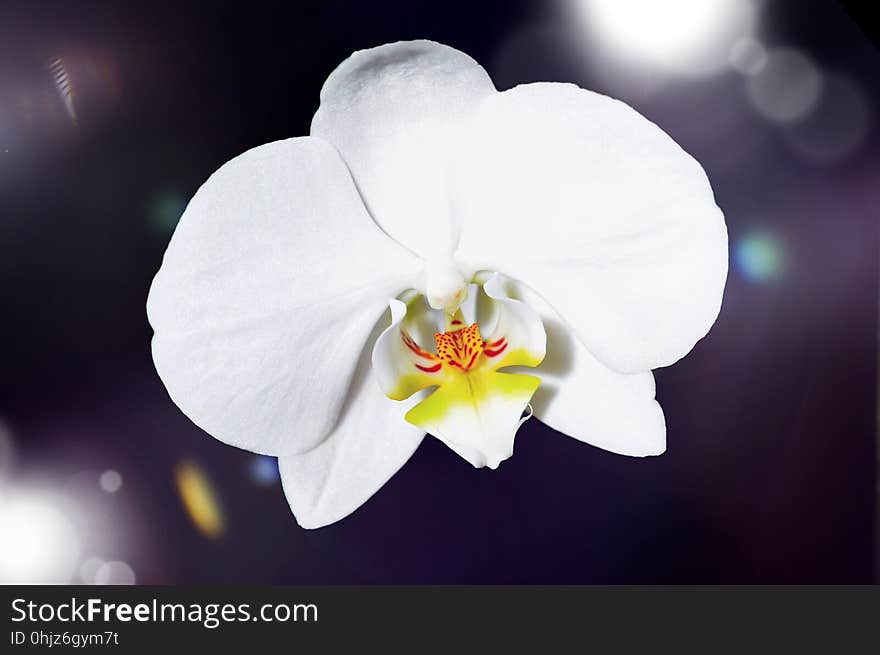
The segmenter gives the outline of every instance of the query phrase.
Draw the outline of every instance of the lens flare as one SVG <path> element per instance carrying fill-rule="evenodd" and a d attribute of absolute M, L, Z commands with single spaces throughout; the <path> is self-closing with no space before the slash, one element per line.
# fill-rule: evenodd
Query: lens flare
<path fill-rule="evenodd" d="M 830 164 L 841 160 L 853 154 L 863 145 L 870 126 L 871 116 L 871 109 L 865 94 L 853 80 L 836 74 L 830 74 L 825 76 L 822 96 L 813 111 L 801 121 L 787 127 L 785 135 L 788 142 L 796 152 L 811 161 L 821 164 Z"/>
<path fill-rule="evenodd" d="M 205 536 L 212 539 L 220 538 L 225 530 L 225 522 L 222 508 L 219 497 L 207 475 L 198 464 L 190 460 L 186 460 L 179 463 L 175 469 L 175 482 L 184 508 L 198 531 Z"/>
<path fill-rule="evenodd" d="M 804 118 L 816 105 L 822 92 L 823 80 L 820 72 L 811 59 L 805 54 L 793 49 L 781 48 L 770 52 L 762 69 L 748 80 L 747 91 L 751 102 L 756 111 L 764 117 L 778 123 L 792 123 Z"/>
<path fill-rule="evenodd" d="M 729 58 L 730 64 L 735 70 L 744 75 L 751 76 L 760 73 L 766 65 L 767 61 L 767 52 L 763 44 L 758 40 L 752 37 L 744 37 L 735 42 L 730 51 Z"/>
<path fill-rule="evenodd" d="M 122 476 L 118 471 L 111 469 L 102 472 L 99 478 L 99 486 L 104 492 L 111 493 L 116 493 L 121 489 L 123 482 Z"/>
<path fill-rule="evenodd" d="M 75 96 L 72 82 L 63 58 L 58 57 L 52 60 L 48 66 L 50 72 L 59 95 L 59 97 L 72 124 L 76 126 L 78 122 L 77 114 L 75 106 Z"/>
<path fill-rule="evenodd" d="M 750 282 L 759 283 L 771 281 L 779 278 L 784 271 L 784 253 L 777 239 L 767 232 L 755 232 L 746 235 L 737 242 L 733 255 L 735 264 L 740 275 Z"/>
<path fill-rule="evenodd" d="M 262 486 L 268 486 L 278 481 L 280 476 L 276 457 L 257 455 L 251 459 L 249 466 L 249 473 L 252 480 L 256 483 Z"/>
<path fill-rule="evenodd" d="M 155 201 L 152 212 L 152 218 L 153 224 L 156 230 L 162 233 L 170 233 L 174 231 L 181 216 L 186 207 L 186 200 L 178 194 L 171 192 L 166 192 L 159 195 Z"/>
<path fill-rule="evenodd" d="M 84 470 L 76 473 L 66 480 L 62 490 L 64 498 L 64 510 L 77 527 L 91 531 L 99 530 L 113 515 L 117 504 L 117 500 L 114 495 L 106 492 L 101 482 L 102 474 L 95 470 Z"/>
<path fill-rule="evenodd" d="M 136 581 L 135 573 L 131 566 L 125 562 L 119 561 L 110 561 L 102 564 L 98 567 L 94 575 L 94 584 L 99 585 L 133 585 Z"/>
<path fill-rule="evenodd" d="M 89 557 L 80 564 L 79 571 L 79 577 L 82 582 L 86 584 L 95 584 L 97 571 L 106 563 L 103 559 L 98 557 Z"/>

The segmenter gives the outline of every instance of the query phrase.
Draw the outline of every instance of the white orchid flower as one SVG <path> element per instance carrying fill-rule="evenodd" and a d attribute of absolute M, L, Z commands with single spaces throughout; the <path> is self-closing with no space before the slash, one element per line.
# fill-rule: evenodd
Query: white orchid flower
<path fill-rule="evenodd" d="M 405 463 L 428 432 L 474 465 L 494 467 L 512 454 L 514 435 L 530 402 L 536 417 L 556 430 L 609 451 L 640 457 L 665 451 L 665 420 L 655 397 L 652 369 L 677 362 L 704 336 L 718 315 L 727 269 L 727 230 L 702 167 L 665 133 L 622 102 L 567 84 L 537 82 L 498 93 L 484 69 L 464 53 L 437 43 L 414 40 L 356 52 L 328 77 L 308 136 L 270 143 L 237 156 L 214 173 L 190 202 L 172 238 L 148 298 L 155 365 L 171 397 L 192 421 L 222 442 L 279 458 L 284 490 L 297 521 L 309 529 L 338 521 L 359 507 Z"/>

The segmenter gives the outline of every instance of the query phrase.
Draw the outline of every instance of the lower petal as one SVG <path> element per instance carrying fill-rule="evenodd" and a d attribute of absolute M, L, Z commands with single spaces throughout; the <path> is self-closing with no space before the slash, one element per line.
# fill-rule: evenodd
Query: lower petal
<path fill-rule="evenodd" d="M 306 453 L 279 457 L 279 466 L 285 495 L 298 524 L 307 529 L 322 527 L 343 519 L 362 505 L 386 483 L 410 458 L 424 437 L 424 431 L 405 422 L 403 416 L 422 396 L 418 395 L 405 402 L 391 401 L 383 395 L 370 364 L 370 352 L 368 347 L 361 358 L 340 419 L 325 441 Z"/>
<path fill-rule="evenodd" d="M 652 373 L 622 374 L 607 368 L 578 340 L 552 307 L 526 285 L 513 281 L 508 283 L 508 289 L 513 297 L 521 299 L 540 314 L 547 334 L 547 355 L 538 369 L 510 369 L 514 371 L 536 372 L 543 382 L 531 402 L 536 417 L 550 427 L 576 439 L 615 453 L 632 456 L 649 456 L 664 453 L 666 445 L 666 427 L 662 409 L 654 398 L 655 386 Z"/>

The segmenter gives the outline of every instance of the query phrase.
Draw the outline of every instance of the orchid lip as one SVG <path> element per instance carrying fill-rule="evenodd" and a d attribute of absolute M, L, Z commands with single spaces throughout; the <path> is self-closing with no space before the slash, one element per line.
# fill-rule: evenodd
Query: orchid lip
<path fill-rule="evenodd" d="M 423 295 L 409 296 L 407 303 L 396 300 L 391 303 L 392 323 L 378 339 L 373 351 L 373 364 L 383 391 L 393 400 L 402 400 L 422 389 L 435 388 L 431 394 L 407 412 L 405 419 L 441 440 L 475 466 L 494 468 L 512 454 L 513 442 L 522 414 L 540 383 L 539 377 L 520 373 L 503 373 L 498 370 L 510 366 L 537 366 L 543 358 L 546 340 L 540 318 L 525 304 L 505 296 L 500 275 L 489 275 L 483 286 L 471 285 L 471 302 L 451 313 L 434 309 Z M 442 316 L 444 330 L 430 330 L 430 325 L 438 325 Z M 434 349 L 424 346 L 433 337 Z"/>

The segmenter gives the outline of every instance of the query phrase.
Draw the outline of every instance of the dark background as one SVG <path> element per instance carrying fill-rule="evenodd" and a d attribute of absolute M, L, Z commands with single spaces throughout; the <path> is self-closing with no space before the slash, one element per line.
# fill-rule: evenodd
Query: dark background
<path fill-rule="evenodd" d="M 703 79 L 675 80 L 651 93 L 615 86 L 566 48 L 573 29 L 554 2 L 333 2 L 327 0 L 267 6 L 250 3 L 0 2 L 0 420 L 5 426 L 6 486 L 47 489 L 92 508 L 74 520 L 82 543 L 79 559 L 124 560 L 142 583 L 213 582 L 343 583 L 559 583 L 872 582 L 874 578 L 875 447 L 877 355 L 877 220 L 880 143 L 875 125 L 880 55 L 844 10 L 834 2 L 773 2 L 761 14 L 758 34 L 768 48 L 786 44 L 808 54 L 821 70 L 844 74 L 858 87 L 868 125 L 847 155 L 821 162 L 792 147 L 802 126 L 773 125 L 751 109 L 741 75 L 731 70 Z M 664 128 L 704 165 L 727 218 L 732 260 L 724 304 L 716 326 L 686 359 L 655 375 L 668 426 L 668 452 L 659 458 L 632 459 L 597 450 L 530 421 L 518 433 L 515 456 L 494 472 L 474 469 L 437 440 L 428 437 L 409 463 L 365 506 L 340 523 L 312 532 L 297 527 L 268 461 L 220 444 L 192 425 L 170 401 L 152 366 L 144 299 L 176 220 L 194 190 L 226 159 L 264 142 L 307 133 L 321 85 L 332 69 L 355 49 L 408 38 L 432 38 L 463 50 L 487 67 L 499 90 L 534 80 L 570 81 L 623 98 Z M 215 486 L 226 529 L 218 539 L 206 538 L 189 521 L 174 483 L 174 466 L 193 460 Z M 60 55 L 77 90 L 76 125 L 66 115 L 46 65 Z M 124 486 L 109 499 L 87 485 L 107 468 L 120 472 Z M 854 119 L 844 112 L 830 126 L 845 130 Z M 0 541 L 16 540 L 14 530 L 0 528 Z"/>

